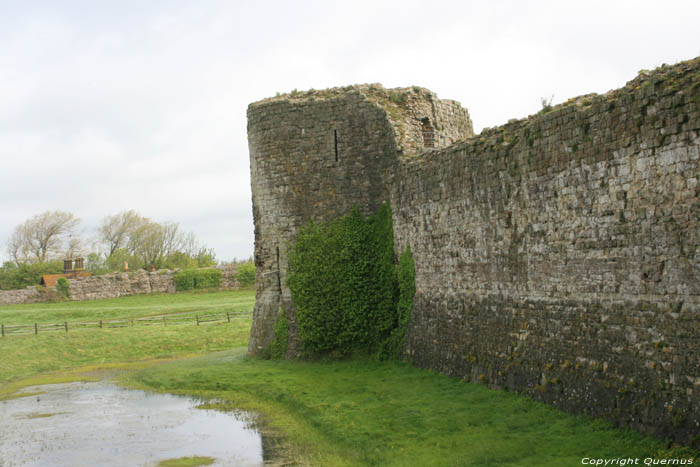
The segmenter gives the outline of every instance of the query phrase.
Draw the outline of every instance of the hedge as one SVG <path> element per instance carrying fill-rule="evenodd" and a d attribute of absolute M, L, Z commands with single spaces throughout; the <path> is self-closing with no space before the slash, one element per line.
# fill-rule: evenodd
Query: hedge
<path fill-rule="evenodd" d="M 219 288 L 221 281 L 222 273 L 220 270 L 207 268 L 208 269 L 191 269 L 181 271 L 175 274 L 173 279 L 177 291 L 183 291 L 201 289 Z"/>

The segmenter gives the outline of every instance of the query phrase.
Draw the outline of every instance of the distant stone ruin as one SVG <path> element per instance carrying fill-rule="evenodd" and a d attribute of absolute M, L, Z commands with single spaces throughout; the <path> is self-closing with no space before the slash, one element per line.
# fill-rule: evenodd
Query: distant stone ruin
<path fill-rule="evenodd" d="M 133 271 L 93 276 L 74 275 L 69 278 L 70 299 L 76 301 L 115 298 L 131 295 L 157 293 L 172 293 L 176 292 L 173 277 L 179 270 L 162 270 L 150 272 L 141 269 Z M 48 301 L 51 297 L 47 290 L 55 290 L 56 281 L 54 277 L 47 287 L 37 286 L 30 286 L 23 289 L 0 291 L 0 305 L 36 303 Z M 222 266 L 221 289 L 239 289 L 236 266 Z"/>

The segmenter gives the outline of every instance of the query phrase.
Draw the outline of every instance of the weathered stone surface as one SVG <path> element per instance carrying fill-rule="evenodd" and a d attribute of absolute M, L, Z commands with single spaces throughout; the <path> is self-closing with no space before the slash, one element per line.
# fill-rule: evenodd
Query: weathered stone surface
<path fill-rule="evenodd" d="M 282 310 L 293 310 L 290 292 L 286 286 L 287 250 L 299 227 L 310 219 L 324 220 L 346 213 L 354 205 L 360 206 L 366 215 L 374 213 L 390 196 L 385 177 L 396 164 L 396 154 L 423 144 L 422 119 L 428 118 L 435 129 L 433 138 L 436 146 L 474 135 L 468 113 L 453 101 L 440 101 L 430 92 L 421 88 L 386 90 L 376 84 L 307 93 L 265 100 L 251 105 L 248 110 L 248 132 L 251 163 L 253 207 L 255 226 L 255 256 L 257 275 L 257 296 L 249 352 L 260 353 L 272 340 L 272 326 Z M 286 315 L 289 321 L 288 352 L 291 357 L 300 351 L 295 313 Z M 395 102 L 404 103 L 400 108 Z"/>
<path fill-rule="evenodd" d="M 30 286 L 23 289 L 0 291 L 0 305 L 6 305 L 26 303 L 34 303 L 46 301 L 46 295 L 41 293 L 41 292 L 36 286 Z"/>
<path fill-rule="evenodd" d="M 258 353 L 271 341 L 272 324 L 282 310 L 294 328 L 294 307 L 284 281 L 287 266 L 285 251 L 300 225 L 311 219 L 328 219 L 344 213 L 355 203 L 370 214 L 384 201 L 391 201 L 397 253 L 410 244 L 416 264 L 416 295 L 403 356 L 416 365 L 488 385 L 523 392 L 569 411 L 607 417 L 622 425 L 698 446 L 700 423 L 700 58 L 640 75 L 621 89 L 602 95 L 583 96 L 531 117 L 473 135 L 466 111 L 445 113 L 450 137 L 435 150 L 421 150 L 417 130 L 426 116 L 435 129 L 438 105 L 423 103 L 435 97 L 427 91 L 385 100 L 372 96 L 383 93 L 364 86 L 283 96 L 251 105 L 248 112 L 255 227 L 258 296 L 249 352 Z M 339 130 L 339 161 L 334 158 L 334 130 Z M 288 357 L 299 353 L 296 333 Z M 464 141 L 449 144 L 460 130 Z"/>
<path fill-rule="evenodd" d="M 138 270 L 131 272 L 126 272 L 69 279 L 70 289 L 70 298 L 76 301 L 115 298 L 130 295 L 156 293 L 172 293 L 176 292 L 173 277 L 177 270 L 163 270 L 152 272 Z M 42 302 L 49 300 L 49 295 L 40 288 L 33 286 L 25 289 L 17 290 L 0 291 L 0 305 L 5 305 Z M 219 268 L 222 272 L 221 289 L 239 289 L 235 266 L 224 266 Z"/>

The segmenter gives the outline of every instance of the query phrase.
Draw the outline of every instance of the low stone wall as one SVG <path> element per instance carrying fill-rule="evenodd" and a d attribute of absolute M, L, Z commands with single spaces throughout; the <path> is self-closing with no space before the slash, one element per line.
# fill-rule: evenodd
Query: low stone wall
<path fill-rule="evenodd" d="M 71 300 L 77 301 L 113 298 L 130 295 L 157 293 L 175 293 L 174 275 L 180 270 L 161 270 L 153 272 L 139 271 L 123 272 L 110 274 L 69 279 Z M 48 301 L 51 297 L 50 292 L 41 287 L 31 286 L 24 289 L 0 291 L 0 305 L 27 304 Z M 237 278 L 237 268 L 233 266 L 218 267 L 222 272 L 222 277 L 220 289 L 230 289 L 235 290 L 240 288 Z"/>
<path fill-rule="evenodd" d="M 47 294 L 43 292 L 35 286 L 29 286 L 23 289 L 0 291 L 0 306 L 6 305 L 43 302 L 47 300 Z"/>
<path fill-rule="evenodd" d="M 165 270 L 154 272 L 139 271 L 125 272 L 82 278 L 70 279 L 70 298 L 78 301 L 120 297 L 130 295 L 156 293 L 172 293 L 176 291 L 173 279 L 174 271 Z"/>

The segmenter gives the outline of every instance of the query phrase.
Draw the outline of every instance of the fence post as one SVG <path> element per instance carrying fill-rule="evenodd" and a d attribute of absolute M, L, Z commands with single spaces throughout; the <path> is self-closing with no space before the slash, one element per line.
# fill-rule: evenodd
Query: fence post
<path fill-rule="evenodd" d="M 132 317 L 131 322 L 131 326 L 135 325 L 134 324 L 134 321 Z"/>
<path fill-rule="evenodd" d="M 39 324 L 35 323 L 35 335 L 39 334 L 38 333 L 38 325 Z"/>
<path fill-rule="evenodd" d="M 1 325 L 0 325 L 2 336 L 2 337 L 6 337 L 5 336 L 4 324 L 3 324 Z"/>
<path fill-rule="evenodd" d="M 99 327 L 101 328 L 103 327 L 103 323 L 101 319 L 99 322 Z"/>
<path fill-rule="evenodd" d="M 197 314 L 196 316 L 196 321 L 198 327 L 199 325 L 199 318 Z"/>
<path fill-rule="evenodd" d="M 168 326 L 167 325 L 166 317 L 164 315 L 163 320 L 164 326 Z"/>
<path fill-rule="evenodd" d="M 66 320 L 64 323 L 65 327 L 65 331 L 68 332 L 68 324 Z"/>
<path fill-rule="evenodd" d="M 226 312 L 227 320 L 230 324 L 230 316 L 229 312 Z"/>

